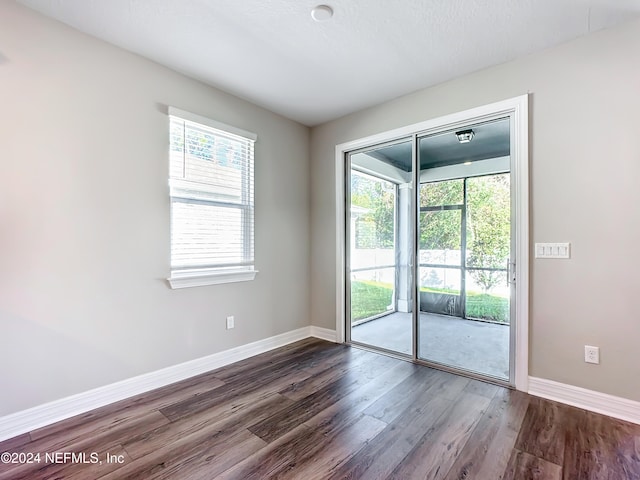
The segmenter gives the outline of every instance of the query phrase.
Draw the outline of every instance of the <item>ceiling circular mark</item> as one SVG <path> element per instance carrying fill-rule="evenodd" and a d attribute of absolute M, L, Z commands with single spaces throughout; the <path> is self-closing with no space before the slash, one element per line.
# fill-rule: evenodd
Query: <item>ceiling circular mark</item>
<path fill-rule="evenodd" d="M 313 19 L 317 22 L 323 22 L 329 20 L 333 15 L 333 10 L 330 6 L 326 5 L 318 5 L 311 10 L 311 15 Z"/>

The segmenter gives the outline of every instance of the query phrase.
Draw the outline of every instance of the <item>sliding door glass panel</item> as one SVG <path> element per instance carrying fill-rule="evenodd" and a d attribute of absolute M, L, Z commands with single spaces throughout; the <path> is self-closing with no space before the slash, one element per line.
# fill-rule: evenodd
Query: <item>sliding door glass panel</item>
<path fill-rule="evenodd" d="M 427 361 L 503 380 L 509 380 L 510 349 L 510 285 L 507 281 L 511 242 L 509 165 L 510 145 L 510 128 L 508 120 L 504 119 L 419 138 L 420 187 L 418 224 L 419 238 L 419 275 L 420 311 L 418 323 L 418 357 Z"/>
<path fill-rule="evenodd" d="M 403 142 L 367 151 L 350 154 L 349 180 L 348 191 L 349 222 L 347 226 L 349 243 L 347 292 L 350 306 L 347 338 L 352 342 L 408 355 L 412 353 L 412 294 L 411 263 L 413 223 L 411 219 L 411 171 L 412 159 L 411 142 Z"/>

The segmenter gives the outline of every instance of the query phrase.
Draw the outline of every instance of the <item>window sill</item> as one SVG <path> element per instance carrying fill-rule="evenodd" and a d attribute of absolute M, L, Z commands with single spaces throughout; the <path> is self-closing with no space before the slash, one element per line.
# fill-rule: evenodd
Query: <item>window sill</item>
<path fill-rule="evenodd" d="M 171 288 L 174 289 L 212 285 L 248 281 L 254 280 L 257 270 L 228 270 L 226 271 L 206 271 L 172 272 L 171 277 L 167 279 Z"/>

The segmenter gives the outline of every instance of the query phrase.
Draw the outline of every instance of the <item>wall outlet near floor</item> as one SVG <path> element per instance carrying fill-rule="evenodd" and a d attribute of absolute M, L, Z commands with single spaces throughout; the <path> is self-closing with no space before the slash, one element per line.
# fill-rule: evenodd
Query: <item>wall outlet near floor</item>
<path fill-rule="evenodd" d="M 599 347 L 593 346 L 585 345 L 585 362 L 588 363 L 598 364 L 600 363 L 599 356 Z"/>
<path fill-rule="evenodd" d="M 226 329 L 233 329 L 235 325 L 235 323 L 234 316 L 227 316 L 226 319 Z"/>

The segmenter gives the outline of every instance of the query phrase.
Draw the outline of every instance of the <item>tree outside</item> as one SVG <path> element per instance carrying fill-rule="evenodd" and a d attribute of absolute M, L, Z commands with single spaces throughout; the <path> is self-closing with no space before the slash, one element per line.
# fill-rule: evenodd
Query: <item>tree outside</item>
<path fill-rule="evenodd" d="M 393 248 L 395 225 L 394 217 L 395 203 L 395 187 L 389 182 L 378 180 L 371 177 L 359 174 L 351 174 L 351 204 L 366 209 L 367 213 L 359 215 L 356 231 L 356 248 Z"/>
<path fill-rule="evenodd" d="M 469 178 L 467 182 L 467 267 L 499 268 L 506 269 L 510 253 L 510 182 L 509 174 L 501 174 L 481 177 Z M 477 284 L 487 293 L 500 284 L 506 282 L 506 274 L 502 272 L 479 270 L 470 270 L 469 272 Z"/>

